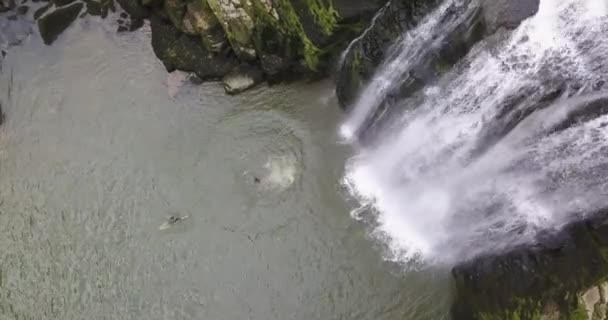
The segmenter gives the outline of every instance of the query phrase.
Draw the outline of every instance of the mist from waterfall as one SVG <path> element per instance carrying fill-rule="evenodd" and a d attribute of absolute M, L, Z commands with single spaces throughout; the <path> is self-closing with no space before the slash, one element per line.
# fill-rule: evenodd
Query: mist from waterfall
<path fill-rule="evenodd" d="M 541 0 L 539 12 L 525 21 L 496 46 L 485 41 L 477 45 L 464 60 L 431 86 L 427 86 L 413 98 L 392 105 L 391 120 L 382 122 L 380 131 L 370 143 L 355 145 L 356 153 L 347 163 L 344 184 L 362 206 L 352 211 L 353 218 L 368 221 L 372 227 L 371 235 L 387 245 L 387 259 L 396 261 L 450 264 L 482 255 L 537 241 L 539 234 L 552 233 L 575 219 L 581 219 L 608 206 L 608 66 L 608 8 L 605 2 L 594 0 Z M 354 139 L 354 133 L 365 130 L 365 124 L 395 83 L 406 75 L 430 40 L 438 41 L 451 23 L 438 25 L 439 21 L 446 21 L 445 14 L 466 14 L 466 10 L 445 10 L 450 6 L 468 6 L 467 1 L 448 0 L 415 29 L 404 36 L 413 38 L 397 46 L 395 55 L 390 56 L 361 95 L 341 129 L 346 139 Z M 459 17 L 450 17 L 448 21 L 457 22 Z"/>

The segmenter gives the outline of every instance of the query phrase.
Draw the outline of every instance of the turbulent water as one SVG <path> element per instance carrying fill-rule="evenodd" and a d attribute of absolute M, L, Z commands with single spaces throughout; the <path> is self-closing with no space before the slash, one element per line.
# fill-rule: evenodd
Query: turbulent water
<path fill-rule="evenodd" d="M 329 83 L 261 87 L 237 97 L 227 97 L 218 84 L 191 85 L 183 74 L 168 75 L 151 51 L 149 30 L 117 34 L 113 16 L 104 21 L 81 18 L 50 47 L 43 45 L 41 39 L 27 27 L 9 36 L 23 42 L 7 51 L 0 74 L 0 102 L 7 118 L 0 132 L 0 319 L 253 319 L 403 319 L 430 320 L 445 319 L 450 295 L 445 273 L 404 273 L 393 264 L 383 263 L 361 226 L 351 219 L 339 185 L 347 150 L 336 143 L 335 126 L 340 114 Z M 169 215 L 190 216 L 167 230 L 159 230 Z M 9 25 L 4 16 L 0 15 L 0 25 Z"/>
<path fill-rule="evenodd" d="M 344 182 L 354 196 L 360 200 L 362 207 L 352 212 L 355 218 L 369 220 L 376 238 L 387 244 L 387 258 L 402 261 L 417 261 L 449 264 L 483 254 L 496 253 L 520 244 L 536 242 L 539 234 L 554 231 L 571 221 L 587 217 L 598 210 L 608 207 L 608 68 L 608 3 L 596 0 L 541 0 L 539 12 L 503 39 L 499 37 L 480 43 L 452 71 L 411 98 L 392 105 L 392 121 L 384 121 L 380 131 L 371 142 L 356 146 L 357 154 L 348 162 Z M 470 6 L 469 1 L 446 2 L 406 37 L 424 40 L 418 44 L 396 45 L 397 54 L 390 57 L 362 94 L 340 130 L 346 138 L 352 138 L 354 133 L 365 130 L 366 123 L 392 86 L 394 80 L 404 76 L 416 61 L 427 40 L 440 39 L 447 25 L 439 24 L 448 6 Z M 460 15 L 466 15 L 467 9 L 462 9 Z"/>

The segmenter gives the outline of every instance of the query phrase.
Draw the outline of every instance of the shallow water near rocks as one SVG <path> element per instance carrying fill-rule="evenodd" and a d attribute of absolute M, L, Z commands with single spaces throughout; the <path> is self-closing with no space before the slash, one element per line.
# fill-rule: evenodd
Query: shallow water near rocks
<path fill-rule="evenodd" d="M 298 84 L 260 88 L 236 97 L 226 96 L 218 83 L 196 86 L 186 83 L 170 94 L 167 73 L 151 52 L 148 30 L 116 35 L 114 26 L 86 19 L 67 31 L 52 47 L 46 47 L 35 34 L 7 53 L 0 76 L 0 98 L 7 120 L 0 133 L 0 319 L 445 319 L 448 311 L 450 282 L 446 271 L 410 272 L 407 268 L 382 261 L 382 255 L 361 224 L 352 219 L 339 182 L 349 150 L 336 143 L 336 125 L 340 116 L 331 83 Z M 158 230 L 171 214 L 190 216 L 165 231 Z"/>

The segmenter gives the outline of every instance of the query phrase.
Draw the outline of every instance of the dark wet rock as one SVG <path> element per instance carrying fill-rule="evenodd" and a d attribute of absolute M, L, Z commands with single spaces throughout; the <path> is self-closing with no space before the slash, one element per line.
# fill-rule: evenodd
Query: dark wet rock
<path fill-rule="evenodd" d="M 186 2 L 181 0 L 164 0 L 163 3 L 165 12 L 166 12 L 173 25 L 181 31 L 183 31 L 182 24 L 183 19 L 186 11 Z"/>
<path fill-rule="evenodd" d="M 130 29 L 127 28 L 129 27 L 123 26 L 122 25 L 118 27 L 117 30 L 118 33 L 126 32 Z"/>
<path fill-rule="evenodd" d="M 96 1 L 92 0 L 87 0 L 89 1 L 85 1 L 86 5 L 86 9 L 87 13 L 93 16 L 101 16 L 102 12 L 102 8 L 100 3 Z"/>
<path fill-rule="evenodd" d="M 23 6 L 19 6 L 16 11 L 17 11 L 18 14 L 22 15 L 26 15 L 29 10 L 29 7 L 24 5 Z"/>
<path fill-rule="evenodd" d="M 539 8 L 540 0 L 484 0 L 483 3 L 485 20 L 488 26 L 488 31 L 492 33 L 502 27 L 509 29 L 515 29 L 524 20 L 536 14 Z"/>
<path fill-rule="evenodd" d="M 202 84 L 205 81 L 199 77 L 194 73 L 190 73 L 188 76 L 188 80 L 193 84 L 198 85 Z"/>
<path fill-rule="evenodd" d="M 129 31 L 132 32 L 140 28 L 144 25 L 144 20 L 142 19 L 136 18 L 132 18 L 129 25 Z"/>
<path fill-rule="evenodd" d="M 140 0 L 116 0 L 121 7 L 133 18 L 144 19 L 149 17 L 150 13 L 149 9 L 142 4 Z"/>
<path fill-rule="evenodd" d="M 72 3 L 77 0 L 52 0 L 52 2 L 56 5 L 54 6 L 60 7 L 68 5 Z"/>
<path fill-rule="evenodd" d="M 120 18 L 124 19 L 128 18 L 128 14 L 124 12 L 121 12 L 119 16 L 120 16 Z"/>
<path fill-rule="evenodd" d="M 162 5 L 163 1 L 164 0 L 142 0 L 142 5 L 146 6 L 147 7 L 157 7 Z"/>
<path fill-rule="evenodd" d="M 35 11 L 33 16 L 35 20 L 38 20 L 41 16 L 45 14 L 52 5 L 50 3 L 39 8 Z"/>
<path fill-rule="evenodd" d="M 200 78 L 205 80 L 214 79 L 219 79 L 225 75 L 237 65 L 237 60 L 233 55 L 227 54 L 223 55 L 210 52 L 205 48 L 200 38 L 189 36 L 180 32 L 176 27 L 153 15 L 150 20 L 152 31 L 152 46 L 154 51 L 158 58 L 162 61 L 169 72 L 176 70 L 176 69 L 189 72 L 195 72 Z"/>
<path fill-rule="evenodd" d="M 41 36 L 45 44 L 49 45 L 53 43 L 58 37 L 78 16 L 83 7 L 83 3 L 75 3 L 73 4 L 56 10 L 47 14 L 38 20 L 38 25 Z"/>
<path fill-rule="evenodd" d="M 243 64 L 235 68 L 231 72 L 224 76 L 222 80 L 226 93 L 231 94 L 237 94 L 242 92 L 255 86 L 263 81 L 263 75 L 262 71 L 259 67 L 247 64 Z"/>
<path fill-rule="evenodd" d="M 336 79 L 337 85 L 336 92 L 342 107 L 346 107 L 353 103 L 356 96 L 371 79 L 376 70 L 391 52 L 392 46 L 402 34 L 418 26 L 421 20 L 436 8 L 442 1 L 437 0 L 419 1 L 397 0 L 391 0 L 380 12 L 373 26 L 352 45 L 349 51 L 345 53 L 343 61 L 337 73 Z M 387 95 L 393 99 L 401 99 L 414 93 L 425 85 L 432 82 L 447 71 L 466 54 L 477 42 L 481 40 L 486 32 L 482 9 L 472 1 L 466 1 L 475 9 L 468 11 L 467 15 L 457 27 L 447 33 L 441 47 L 435 48 L 424 53 L 417 64 L 413 65 L 407 77 L 403 77 L 401 84 L 396 84 L 394 90 Z M 455 11 L 454 15 L 461 15 Z"/>
<path fill-rule="evenodd" d="M 498 256 L 481 257 L 455 267 L 452 272 L 456 283 L 456 299 L 451 311 L 453 319 L 539 319 L 552 315 L 559 319 L 588 319 L 587 311 L 593 311 L 595 302 L 588 306 L 586 293 L 599 286 L 604 287 L 608 274 L 608 210 L 602 210 L 593 219 L 575 222 L 557 234 L 548 234 L 543 236 L 538 245 L 517 248 Z M 599 319 L 605 319 L 605 313 Z"/>
<path fill-rule="evenodd" d="M 2 105 L 0 103 L 0 125 L 3 125 L 5 121 L 5 115 L 2 109 Z"/>
<path fill-rule="evenodd" d="M 16 21 L 18 17 L 17 15 L 11 15 L 6 18 L 11 21 Z"/>

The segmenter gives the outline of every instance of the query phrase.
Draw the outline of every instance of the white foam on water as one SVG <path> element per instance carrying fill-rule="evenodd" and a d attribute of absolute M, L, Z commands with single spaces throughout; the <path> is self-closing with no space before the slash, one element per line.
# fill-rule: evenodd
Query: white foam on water
<path fill-rule="evenodd" d="M 295 156 L 287 155 L 276 155 L 270 157 L 263 167 L 267 170 L 266 175 L 261 179 L 264 186 L 271 189 L 280 190 L 285 190 L 294 184 L 299 173 L 298 161 Z"/>
<path fill-rule="evenodd" d="M 460 73 L 445 76 L 437 87 L 425 88 L 423 101 L 383 127 L 376 142 L 356 148 L 356 154 L 347 163 L 344 184 L 361 205 L 352 212 L 353 218 L 360 218 L 363 210 L 375 213 L 372 235 L 387 245 L 386 259 L 410 262 L 451 263 L 533 242 L 539 231 L 557 230 L 572 220 L 608 206 L 608 114 L 597 113 L 564 126 L 575 113 L 584 111 L 589 103 L 608 96 L 607 92 L 590 93 L 592 88 L 607 82 L 608 22 L 605 3 L 592 0 L 542 0 L 538 14 L 522 23 L 494 53 L 488 50 L 475 50 L 466 58 L 467 64 Z M 340 128 L 343 136 L 352 138 L 385 97 L 385 91 L 401 77 L 392 73 L 396 64 L 409 64 L 398 53 L 395 60 L 390 60 L 373 81 L 364 91 L 350 118 Z M 564 95 L 540 108 L 542 99 L 559 89 Z M 427 20 L 432 22 L 452 1 L 448 1 Z M 412 50 L 409 45 L 416 46 L 415 41 L 408 41 L 400 50 Z M 426 32 L 445 32 L 443 28 L 429 28 Z M 437 37 L 431 33 L 424 38 Z"/>

